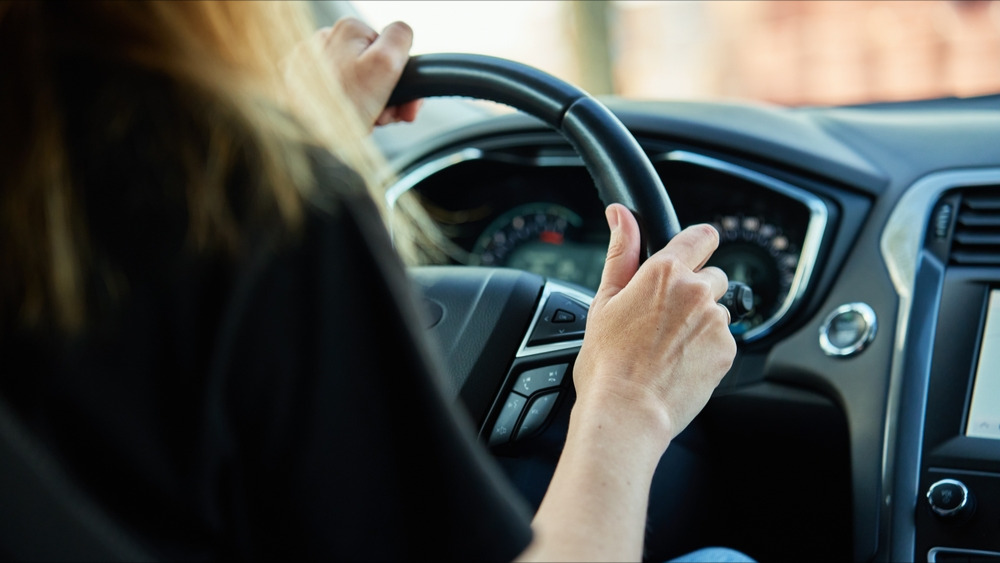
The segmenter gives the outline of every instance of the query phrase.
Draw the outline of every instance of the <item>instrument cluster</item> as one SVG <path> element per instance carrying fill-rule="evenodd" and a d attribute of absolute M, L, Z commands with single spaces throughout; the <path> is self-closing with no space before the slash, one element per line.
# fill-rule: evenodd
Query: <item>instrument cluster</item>
<path fill-rule="evenodd" d="M 452 245 L 449 254 L 455 263 L 518 268 L 595 290 L 599 285 L 609 239 L 603 208 L 586 170 L 571 158 L 547 158 L 519 159 L 476 151 L 459 158 L 451 154 L 448 166 L 433 166 L 434 173 L 408 181 Z M 745 168 L 694 153 L 674 151 L 654 160 L 683 226 L 709 222 L 720 232 L 720 246 L 708 263 L 724 270 L 730 278 L 751 285 L 755 295 L 754 310 L 731 328 L 736 338 L 747 341 L 763 337 L 792 310 L 808 284 L 826 225 L 827 209 L 822 200 L 802 189 Z"/>

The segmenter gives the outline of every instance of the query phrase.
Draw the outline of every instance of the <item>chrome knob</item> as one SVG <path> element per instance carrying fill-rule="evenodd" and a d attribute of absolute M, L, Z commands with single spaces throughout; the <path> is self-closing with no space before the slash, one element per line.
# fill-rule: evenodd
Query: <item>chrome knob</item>
<path fill-rule="evenodd" d="M 975 506 L 974 497 L 963 482 L 953 479 L 942 479 L 931 485 L 925 495 L 932 511 L 937 515 L 944 518 L 953 519 L 971 516 Z"/>

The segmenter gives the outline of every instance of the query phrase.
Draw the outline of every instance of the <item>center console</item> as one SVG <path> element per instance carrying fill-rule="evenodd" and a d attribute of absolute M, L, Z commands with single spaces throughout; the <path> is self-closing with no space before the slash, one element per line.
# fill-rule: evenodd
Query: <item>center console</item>
<path fill-rule="evenodd" d="M 934 327 L 911 324 L 911 333 L 932 329 L 930 359 L 920 442 L 919 471 L 914 518 L 915 533 L 914 560 L 938 562 L 1000 561 L 1000 187 L 959 190 L 946 193 L 934 208 L 923 257 L 926 269 L 937 270 L 932 282 L 918 276 L 913 300 L 939 299 Z"/>

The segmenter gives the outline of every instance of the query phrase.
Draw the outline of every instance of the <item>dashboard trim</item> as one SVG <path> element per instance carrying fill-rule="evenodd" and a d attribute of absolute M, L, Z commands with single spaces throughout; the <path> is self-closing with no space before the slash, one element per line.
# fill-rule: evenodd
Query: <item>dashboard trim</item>
<path fill-rule="evenodd" d="M 566 166 L 583 167 L 583 160 L 577 156 L 564 156 L 548 155 L 529 158 L 511 156 L 500 158 L 495 154 L 473 147 L 466 147 L 422 163 L 399 177 L 397 181 L 388 188 L 385 196 L 387 207 L 391 212 L 400 197 L 420 183 L 434 175 L 450 167 L 466 162 L 478 160 L 500 162 L 512 162 L 543 167 Z"/>
<path fill-rule="evenodd" d="M 485 154 L 482 150 L 472 147 L 467 147 L 428 161 L 419 165 L 412 170 L 400 176 L 386 191 L 385 198 L 388 211 L 392 211 L 400 197 L 417 185 L 428 178 L 452 166 L 469 161 L 485 159 Z"/>
<path fill-rule="evenodd" d="M 760 339 L 770 333 L 778 323 L 784 319 L 790 310 L 802 300 L 816 265 L 829 218 L 829 211 L 826 205 L 821 199 L 802 189 L 766 175 L 729 162 L 687 151 L 672 151 L 651 160 L 655 162 L 667 161 L 688 163 L 722 172 L 762 186 L 805 205 L 809 211 L 810 215 L 800 254 L 800 259 L 786 298 L 777 311 L 759 325 L 739 336 L 737 340 L 748 342 Z"/>

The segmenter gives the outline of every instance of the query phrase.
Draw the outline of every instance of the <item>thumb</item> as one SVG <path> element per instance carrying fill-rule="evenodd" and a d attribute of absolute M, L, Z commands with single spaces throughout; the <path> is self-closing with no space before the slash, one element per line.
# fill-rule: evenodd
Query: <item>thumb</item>
<path fill-rule="evenodd" d="M 629 282 L 635 274 L 639 266 L 640 242 L 640 235 L 637 221 L 629 210 L 621 204 L 611 204 L 606 210 L 606 215 L 611 232 L 608 252 L 600 286 L 594 300 L 602 303 L 617 295 Z"/>

